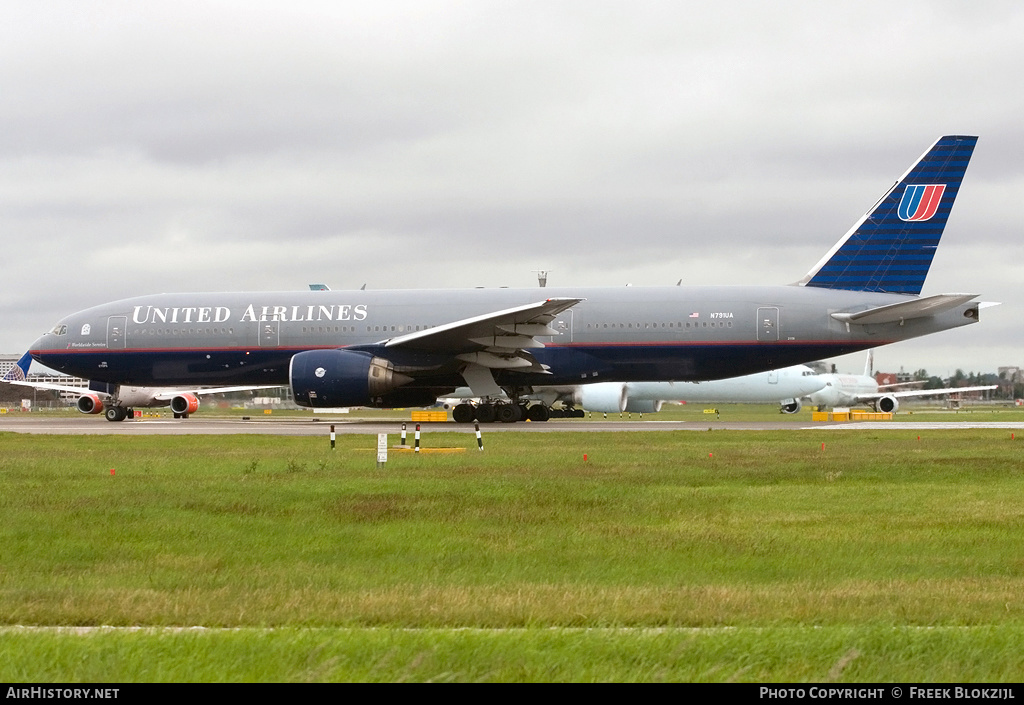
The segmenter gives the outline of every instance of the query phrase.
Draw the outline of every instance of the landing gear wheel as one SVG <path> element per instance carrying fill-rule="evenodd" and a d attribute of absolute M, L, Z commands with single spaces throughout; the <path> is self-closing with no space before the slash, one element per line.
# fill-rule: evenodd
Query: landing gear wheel
<path fill-rule="evenodd" d="M 507 404 L 499 404 L 495 408 L 496 419 L 503 423 L 513 423 L 521 420 L 521 411 L 519 405 Z"/>
<path fill-rule="evenodd" d="M 115 406 L 107 408 L 104 413 L 107 421 L 114 422 L 118 422 L 123 421 L 126 417 L 126 412 L 124 408 Z"/>
<path fill-rule="evenodd" d="M 476 418 L 481 423 L 494 423 L 496 413 L 494 406 L 487 404 L 482 404 L 476 407 Z"/>
<path fill-rule="evenodd" d="M 536 404 L 528 408 L 527 417 L 531 422 L 545 422 L 549 420 L 550 416 L 549 408 L 543 404 Z"/>
<path fill-rule="evenodd" d="M 476 415 L 475 410 L 471 404 L 467 404 L 463 403 L 454 407 L 452 414 L 453 420 L 457 423 L 472 423 Z"/>

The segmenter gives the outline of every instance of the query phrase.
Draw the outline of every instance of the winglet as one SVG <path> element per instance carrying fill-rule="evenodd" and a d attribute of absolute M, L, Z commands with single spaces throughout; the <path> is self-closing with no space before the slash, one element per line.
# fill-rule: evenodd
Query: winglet
<path fill-rule="evenodd" d="M 813 287 L 919 295 L 978 138 L 974 136 L 942 136 L 851 229 L 798 284 Z"/>
<path fill-rule="evenodd" d="M 32 359 L 30 354 L 27 351 L 22 357 L 0 381 L 10 382 L 25 381 Z"/>

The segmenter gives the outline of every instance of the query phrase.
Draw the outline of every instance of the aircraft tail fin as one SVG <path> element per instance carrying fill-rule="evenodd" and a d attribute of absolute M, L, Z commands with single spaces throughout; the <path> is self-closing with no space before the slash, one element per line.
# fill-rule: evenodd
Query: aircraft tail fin
<path fill-rule="evenodd" d="M 916 295 L 920 293 L 978 137 L 953 135 L 941 137 L 851 229 L 798 284 L 823 288 L 896 293 Z"/>
<path fill-rule="evenodd" d="M 9 382 L 25 381 L 32 360 L 31 356 L 27 351 L 4 377 L 0 381 Z"/>
<path fill-rule="evenodd" d="M 873 349 L 869 349 L 867 353 L 864 376 L 869 377 L 874 377 L 873 364 Z"/>

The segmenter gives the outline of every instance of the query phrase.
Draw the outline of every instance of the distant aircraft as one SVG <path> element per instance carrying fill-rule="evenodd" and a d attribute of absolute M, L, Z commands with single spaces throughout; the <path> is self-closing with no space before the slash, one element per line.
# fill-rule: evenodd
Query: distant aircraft
<path fill-rule="evenodd" d="M 26 379 L 31 360 L 27 352 L 1 381 L 16 385 L 80 394 L 75 407 L 84 414 L 95 414 L 104 413 L 107 420 L 112 422 L 121 421 L 133 415 L 133 408 L 170 407 L 175 418 L 186 418 L 200 406 L 199 396 L 276 387 L 281 385 L 255 386 L 242 386 L 211 388 L 199 388 L 186 390 L 114 385 L 110 389 L 103 383 L 92 383 L 88 390 L 78 387 L 45 382 L 31 382 Z"/>
<path fill-rule="evenodd" d="M 529 398 L 541 400 L 548 409 L 559 401 L 567 408 L 603 413 L 657 413 L 665 401 L 679 401 L 725 403 L 779 403 L 783 413 L 797 413 L 802 407 L 801 398 L 823 388 L 826 382 L 812 369 L 802 365 L 732 378 L 700 382 L 607 382 L 561 387 L 536 388 Z M 453 401 L 473 397 L 469 388 L 461 388 L 453 394 Z M 552 418 L 561 415 L 555 409 L 551 409 Z"/>
<path fill-rule="evenodd" d="M 800 282 L 786 286 L 691 286 L 555 289 L 504 289 L 203 293 L 142 296 L 101 305 L 68 316 L 30 346 L 31 357 L 51 369 L 116 386 L 290 385 L 297 404 L 310 407 L 366 406 L 382 408 L 428 405 L 466 384 L 478 398 L 518 400 L 537 386 L 650 381 L 691 382 L 746 375 L 904 340 L 977 322 L 981 305 L 974 294 L 919 295 L 977 140 L 976 136 L 945 136 L 936 141 Z M 471 421 L 518 420 L 530 412 L 523 405 L 484 403 L 472 409 Z"/>
<path fill-rule="evenodd" d="M 822 374 L 818 377 L 824 382 L 824 386 L 818 391 L 811 393 L 808 397 L 809 402 L 820 410 L 828 408 L 867 405 L 880 412 L 895 413 L 899 407 L 899 399 L 911 397 L 938 396 L 947 396 L 952 394 L 996 389 L 998 385 L 993 385 L 932 389 L 920 389 L 897 391 L 891 388 L 898 385 L 890 385 L 882 389 L 873 376 L 873 355 L 869 351 L 863 375 L 832 374 Z"/>
<path fill-rule="evenodd" d="M 663 401 L 677 401 L 722 403 L 778 403 L 783 413 L 796 413 L 802 408 L 801 398 L 823 388 L 826 384 L 810 367 L 798 365 L 739 377 L 701 382 L 651 382 L 601 383 L 577 386 L 572 395 L 573 404 L 586 410 L 606 413 L 625 412 L 649 413 L 659 411 Z"/>

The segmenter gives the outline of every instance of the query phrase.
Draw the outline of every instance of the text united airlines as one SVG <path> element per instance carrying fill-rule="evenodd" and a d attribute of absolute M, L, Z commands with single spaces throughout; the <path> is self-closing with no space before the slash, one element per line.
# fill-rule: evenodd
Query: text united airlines
<path fill-rule="evenodd" d="M 343 304 L 331 305 L 257 306 L 250 304 L 237 321 L 241 322 L 272 321 L 361 321 L 367 318 L 367 304 L 354 305 Z M 135 324 L 178 323 L 223 323 L 232 319 L 231 309 L 223 306 L 193 307 L 176 307 L 134 306 L 132 319 Z"/>

